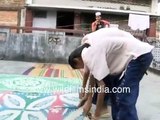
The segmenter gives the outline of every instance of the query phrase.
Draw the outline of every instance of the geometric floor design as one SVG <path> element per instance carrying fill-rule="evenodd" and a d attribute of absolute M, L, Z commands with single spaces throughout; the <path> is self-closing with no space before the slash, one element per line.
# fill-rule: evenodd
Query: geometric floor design
<path fill-rule="evenodd" d="M 0 91 L 4 91 L 8 90 L 15 91 L 26 92 L 30 92 L 34 93 L 35 92 L 42 93 L 63 92 L 70 92 L 70 90 L 74 92 L 75 92 L 75 88 L 76 90 L 79 85 L 80 87 L 81 81 L 81 80 L 77 78 L 64 78 L 42 77 L 36 77 L 21 75 L 4 74 L 0 74 Z"/>
<path fill-rule="evenodd" d="M 23 75 L 38 76 L 49 77 L 53 77 L 68 78 L 78 78 L 82 79 L 82 75 L 80 71 L 78 70 L 72 70 L 72 69 L 69 65 L 65 64 L 55 64 L 43 63 L 39 63 L 29 68 L 25 71 L 24 70 Z"/>
<path fill-rule="evenodd" d="M 76 107 L 79 101 L 78 97 L 78 93 L 81 83 L 81 79 L 77 78 L 71 78 L 49 77 L 37 77 L 22 75 L 16 75 L 0 74 L 0 120 L 65 120 L 66 117 L 76 110 Z M 76 120 L 82 120 L 84 116 L 80 115 Z"/>
<path fill-rule="evenodd" d="M 76 107 L 79 101 L 78 96 L 78 87 L 81 85 L 82 75 L 80 71 L 74 70 L 68 65 L 62 64 L 35 63 L 24 62 L 9 61 L 0 61 L 0 67 L 1 65 L 0 74 L 0 120 L 77 120 L 84 120 L 82 115 L 79 116 L 75 119 L 70 119 L 72 118 L 73 113 L 77 112 Z M 140 88 L 140 93 L 139 98 L 137 102 L 137 109 L 138 115 L 140 120 L 159 120 L 160 116 L 160 91 L 159 87 L 160 85 L 159 76 L 150 72 L 147 76 L 145 75 L 141 83 Z M 68 118 L 68 115 L 72 117 L 69 119 Z"/>

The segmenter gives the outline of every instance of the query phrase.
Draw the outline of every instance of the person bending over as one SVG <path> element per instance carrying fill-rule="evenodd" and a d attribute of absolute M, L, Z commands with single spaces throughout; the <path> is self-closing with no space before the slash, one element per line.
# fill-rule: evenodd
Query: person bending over
<path fill-rule="evenodd" d="M 92 118 L 94 120 L 99 120 L 101 108 L 102 108 L 105 94 L 103 90 L 104 90 L 107 85 L 111 88 L 116 87 L 130 87 L 130 93 L 111 93 L 111 100 L 112 116 L 113 120 L 138 120 L 137 112 L 135 107 L 139 93 L 139 84 L 147 69 L 148 69 L 153 58 L 151 52 L 154 47 L 135 38 L 129 33 L 124 31 L 117 28 L 104 28 L 88 34 L 83 38 L 84 44 L 79 47 L 72 52 L 69 56 L 68 61 L 70 65 L 73 69 L 82 69 L 86 65 L 89 70 L 91 75 L 90 82 L 91 88 L 95 80 L 98 85 L 102 90 L 100 93 L 98 93 L 95 112 Z M 92 102 L 92 93 L 87 93 L 87 100 L 83 107 L 84 111 L 86 114 L 89 112 Z"/>

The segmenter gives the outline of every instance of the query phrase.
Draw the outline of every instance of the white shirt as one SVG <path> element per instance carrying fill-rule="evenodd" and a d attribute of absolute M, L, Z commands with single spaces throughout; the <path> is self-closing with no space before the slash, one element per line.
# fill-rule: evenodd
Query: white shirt
<path fill-rule="evenodd" d="M 102 80 L 104 78 L 109 74 L 117 74 L 123 71 L 131 59 L 135 59 L 141 55 L 142 55 L 151 51 L 154 47 L 150 45 L 147 43 L 142 42 L 134 37 L 129 33 L 121 30 L 117 28 L 103 28 L 101 29 L 86 35 L 82 40 L 82 43 L 89 43 L 91 46 L 87 48 L 84 48 L 82 52 L 82 58 L 84 63 L 88 68 L 93 76 L 98 80 Z"/>

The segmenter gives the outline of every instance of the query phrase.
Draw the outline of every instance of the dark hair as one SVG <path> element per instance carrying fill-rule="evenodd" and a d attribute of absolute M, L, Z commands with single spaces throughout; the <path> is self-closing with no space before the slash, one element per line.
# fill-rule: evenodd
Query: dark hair
<path fill-rule="evenodd" d="M 69 56 L 68 61 L 68 62 L 73 69 L 75 69 L 76 63 L 74 60 L 74 58 L 78 58 L 81 57 L 82 50 L 86 47 L 88 48 L 90 45 L 86 43 L 82 45 L 77 48 L 72 52 L 71 53 Z"/>

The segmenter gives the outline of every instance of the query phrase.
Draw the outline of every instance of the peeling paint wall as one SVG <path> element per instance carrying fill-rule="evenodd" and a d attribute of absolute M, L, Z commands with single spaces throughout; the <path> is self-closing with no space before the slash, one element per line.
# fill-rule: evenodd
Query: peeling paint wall
<path fill-rule="evenodd" d="M 76 47 L 80 45 L 81 41 L 81 37 L 63 36 L 51 35 L 53 36 L 48 37 L 48 35 L 42 34 L 34 34 L 30 33 L 24 34 L 17 34 L 13 33 L 8 35 L 5 40 L 0 40 L 0 57 L 1 59 L 12 60 L 34 61 L 43 62 L 50 62 L 63 63 L 67 63 L 67 59 L 71 51 L 73 51 Z M 0 34 L 1 36 L 1 31 Z"/>

